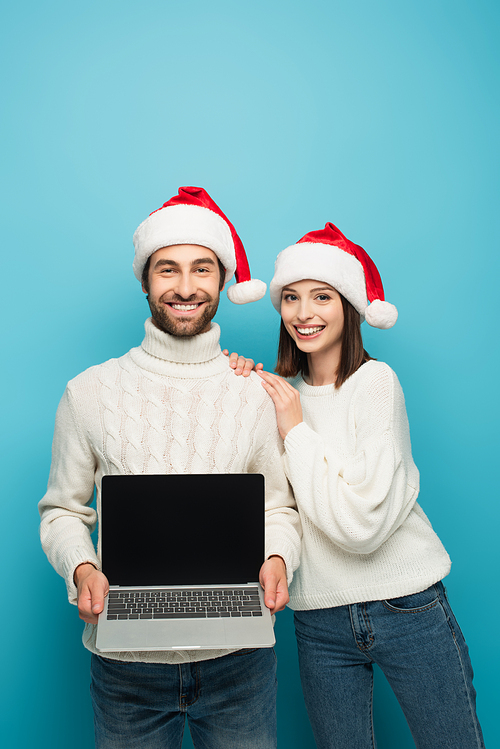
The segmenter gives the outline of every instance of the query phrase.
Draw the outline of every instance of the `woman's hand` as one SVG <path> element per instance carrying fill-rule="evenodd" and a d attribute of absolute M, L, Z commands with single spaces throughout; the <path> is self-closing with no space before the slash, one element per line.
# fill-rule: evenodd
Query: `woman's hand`
<path fill-rule="evenodd" d="M 233 368 L 236 375 L 243 375 L 244 377 L 248 377 L 251 371 L 258 371 L 263 369 L 263 364 L 261 363 L 255 364 L 254 360 L 250 358 L 246 358 L 234 352 L 230 355 L 226 348 L 222 353 L 227 356 L 229 356 L 230 367 Z"/>
<path fill-rule="evenodd" d="M 262 384 L 272 399 L 276 409 L 278 428 L 283 440 L 290 430 L 303 421 L 302 411 L 299 392 L 294 388 L 284 379 L 276 375 L 263 371 L 257 371 L 262 379 Z"/>

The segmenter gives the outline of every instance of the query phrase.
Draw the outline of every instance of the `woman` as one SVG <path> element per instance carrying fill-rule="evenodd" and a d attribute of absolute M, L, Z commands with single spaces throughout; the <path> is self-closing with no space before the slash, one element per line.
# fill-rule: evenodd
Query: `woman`
<path fill-rule="evenodd" d="M 304 531 L 301 561 L 290 590 L 290 607 L 294 609 L 301 678 L 308 713 L 318 748 L 370 749 L 375 745 L 372 717 L 373 664 L 380 666 L 400 703 L 418 748 L 465 749 L 484 746 L 475 708 L 475 693 L 467 647 L 447 600 L 442 580 L 450 570 L 450 559 L 417 501 L 419 476 L 412 459 L 407 418 L 402 390 L 394 372 L 386 364 L 372 359 L 363 348 L 360 325 L 364 317 L 374 327 L 390 328 L 398 318 L 396 308 L 384 301 L 381 279 L 370 257 L 329 222 L 323 230 L 310 233 L 278 255 L 270 289 L 272 302 L 282 317 L 276 372 L 284 377 L 297 377 L 292 384 L 273 374 L 259 371 L 265 388 L 275 403 L 279 428 L 284 441 L 286 470 L 296 497 Z"/>

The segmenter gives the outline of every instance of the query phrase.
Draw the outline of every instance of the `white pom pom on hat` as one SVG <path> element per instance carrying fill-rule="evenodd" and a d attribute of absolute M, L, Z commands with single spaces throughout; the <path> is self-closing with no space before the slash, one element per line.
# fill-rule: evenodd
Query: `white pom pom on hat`
<path fill-rule="evenodd" d="M 398 316 L 397 308 L 392 304 L 380 299 L 375 299 L 367 308 L 364 316 L 369 325 L 382 329 L 387 329 L 392 327 L 396 323 Z"/>
<path fill-rule="evenodd" d="M 270 284 L 271 301 L 279 313 L 281 306 L 281 291 L 284 286 L 305 279 L 319 280 L 328 283 L 347 299 L 359 313 L 363 322 L 364 318 L 371 326 L 383 329 L 391 328 L 396 322 L 398 315 L 396 307 L 385 300 L 381 278 L 374 263 L 364 249 L 347 239 L 337 227 L 329 222 L 324 229 L 308 233 L 295 244 L 282 251 L 276 259 L 274 276 Z"/>
<path fill-rule="evenodd" d="M 143 270 L 149 257 L 159 249 L 173 245 L 192 244 L 203 246 L 213 251 L 224 266 L 226 283 L 235 275 L 236 283 L 228 288 L 227 294 L 232 303 L 241 304 L 256 301 L 264 296 L 267 288 L 265 283 L 257 279 L 252 279 L 245 251 L 241 240 L 233 226 L 222 211 L 203 188 L 187 186 L 179 188 L 178 194 L 163 204 L 161 208 L 153 212 L 135 231 L 133 239 L 135 250 L 133 268 L 136 278 L 141 281 Z"/>

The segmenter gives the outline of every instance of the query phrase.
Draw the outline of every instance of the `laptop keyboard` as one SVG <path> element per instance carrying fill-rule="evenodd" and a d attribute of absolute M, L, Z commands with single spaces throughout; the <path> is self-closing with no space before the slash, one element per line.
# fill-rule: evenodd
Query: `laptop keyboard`
<path fill-rule="evenodd" d="M 172 619 L 238 617 L 247 617 L 262 616 L 260 600 L 257 586 L 243 589 L 223 589 L 160 590 L 110 591 L 107 615 L 107 620 L 146 619 Z"/>

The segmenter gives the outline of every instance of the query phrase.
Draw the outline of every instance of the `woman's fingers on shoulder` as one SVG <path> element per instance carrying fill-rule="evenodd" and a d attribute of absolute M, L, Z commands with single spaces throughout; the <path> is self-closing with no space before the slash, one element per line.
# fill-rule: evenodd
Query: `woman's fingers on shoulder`
<path fill-rule="evenodd" d="M 281 391 L 278 380 L 280 379 L 270 373 L 259 371 L 258 373 L 261 377 L 263 386 L 273 399 L 276 403 L 276 398 L 280 395 Z"/>
<path fill-rule="evenodd" d="M 250 375 L 251 371 L 260 369 L 264 366 L 260 363 L 256 365 L 253 359 L 239 354 L 235 352 L 230 353 L 226 348 L 221 352 L 228 357 L 230 366 L 235 372 L 235 374 L 247 377 Z"/>
<path fill-rule="evenodd" d="M 288 383 L 280 377 L 266 372 L 266 376 L 262 378 L 263 382 L 262 383 L 266 390 L 272 397 L 276 405 L 285 406 L 290 401 L 294 394 L 287 388 Z"/>
<path fill-rule="evenodd" d="M 272 387 L 272 380 L 268 377 L 268 373 L 258 372 L 259 375 L 261 375 L 262 384 L 266 389 Z"/>
<path fill-rule="evenodd" d="M 284 379 L 278 375 L 267 372 L 259 372 L 263 379 L 270 384 L 284 393 L 293 394 L 297 394 L 298 396 L 298 391 L 288 382 Z"/>
<path fill-rule="evenodd" d="M 280 382 L 278 381 L 283 381 L 282 378 L 277 375 L 262 369 L 258 371 L 258 373 L 266 382 L 274 384 Z"/>
<path fill-rule="evenodd" d="M 248 377 L 255 367 L 255 364 L 253 359 L 240 356 L 237 362 L 237 366 L 235 372 L 237 373 L 242 372 L 243 376 Z"/>

